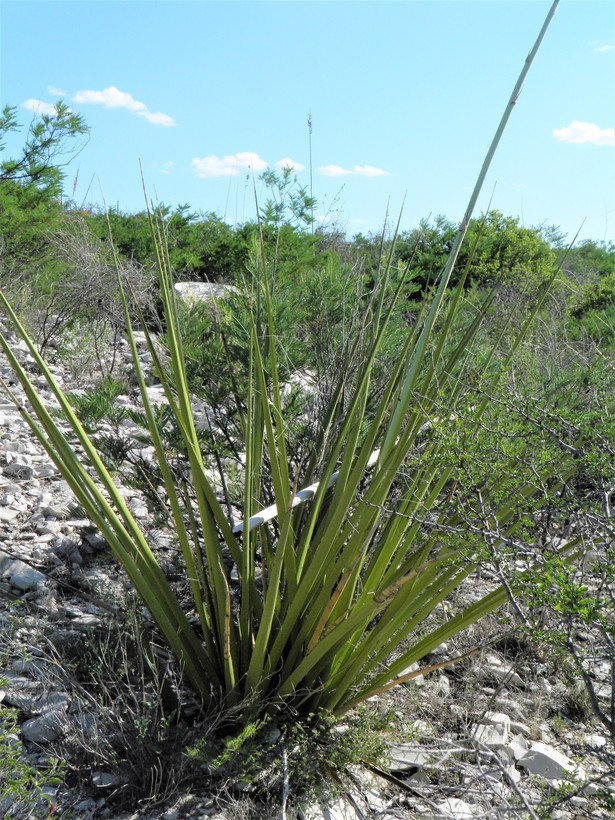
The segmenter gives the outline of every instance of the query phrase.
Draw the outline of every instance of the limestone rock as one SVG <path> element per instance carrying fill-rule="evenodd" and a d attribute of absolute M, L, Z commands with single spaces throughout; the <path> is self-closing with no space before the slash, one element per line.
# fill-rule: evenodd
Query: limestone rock
<path fill-rule="evenodd" d="M 472 728 L 471 737 L 479 743 L 495 748 L 503 748 L 507 746 L 509 738 L 509 733 L 508 729 L 505 725 L 497 724 L 487 725 L 489 724 L 477 724 Z"/>
<path fill-rule="evenodd" d="M 521 759 L 527 754 L 529 747 L 527 740 L 521 735 L 515 735 L 507 746 L 513 755 L 515 760 L 519 761 Z"/>
<path fill-rule="evenodd" d="M 10 575 L 9 580 L 11 585 L 24 592 L 29 590 L 34 589 L 46 580 L 46 576 L 39 571 L 23 563 L 22 567 L 18 568 Z"/>
<path fill-rule="evenodd" d="M 3 679 L 3 688 L 0 700 L 5 705 L 18 708 L 27 715 L 33 714 L 36 710 L 39 702 L 43 695 L 43 686 L 37 682 L 21 675 L 10 671 L 7 671 L 2 673 Z"/>
<path fill-rule="evenodd" d="M 492 662 L 486 667 L 486 671 L 501 684 L 510 687 L 522 689 L 526 689 L 526 684 L 511 664 L 505 664 Z"/>
<path fill-rule="evenodd" d="M 230 285 L 202 282 L 179 282 L 175 284 L 175 289 L 178 294 L 187 304 L 197 302 L 210 302 L 215 305 L 216 301 L 224 298 L 230 294 L 235 293 L 240 293 L 237 289 Z"/>
<path fill-rule="evenodd" d="M 28 481 L 34 477 L 34 468 L 27 464 L 14 461 L 6 464 L 2 469 L 4 475 L 10 476 L 22 481 Z"/>
<path fill-rule="evenodd" d="M 431 755 L 418 745 L 413 743 L 404 744 L 394 743 L 388 743 L 387 748 L 388 768 L 392 771 L 404 771 L 412 769 L 420 768 L 431 763 L 432 759 Z"/>
<path fill-rule="evenodd" d="M 454 797 L 450 797 L 441 802 L 436 805 L 434 814 L 430 816 L 434 818 L 455 818 L 455 820 L 468 820 L 477 816 L 480 816 L 484 813 L 463 800 Z"/>
<path fill-rule="evenodd" d="M 564 779 L 573 777 L 585 780 L 586 776 L 584 769 L 558 750 L 546 744 L 535 741 L 525 755 L 518 760 L 518 765 L 529 772 L 547 779 Z"/>
<path fill-rule="evenodd" d="M 66 723 L 66 719 L 63 709 L 53 708 L 36 717 L 28 720 L 23 723 L 21 727 L 21 733 L 23 738 L 30 742 L 45 744 L 54 741 L 64 733 Z"/>
<path fill-rule="evenodd" d="M 98 788 L 112 788 L 123 784 L 124 782 L 122 778 L 112 773 L 102 771 L 92 772 L 92 784 Z"/>

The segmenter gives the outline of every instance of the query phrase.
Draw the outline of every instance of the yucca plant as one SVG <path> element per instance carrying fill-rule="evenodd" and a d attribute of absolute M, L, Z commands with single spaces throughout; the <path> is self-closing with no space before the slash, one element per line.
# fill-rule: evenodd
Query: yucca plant
<path fill-rule="evenodd" d="M 408 334 L 385 387 L 374 402 L 370 378 L 396 301 L 406 283 L 402 280 L 390 300 L 390 264 L 383 264 L 370 307 L 369 337 L 349 397 L 341 380 L 321 421 L 311 458 L 301 473 L 301 491 L 296 492 L 290 470 L 269 276 L 264 246 L 256 261 L 249 287 L 249 374 L 244 390 L 237 389 L 246 456 L 242 523 L 234 526 L 210 483 L 194 423 L 169 259 L 160 222 L 151 214 L 170 363 L 164 366 L 149 335 L 150 351 L 182 438 L 190 480 L 177 479 L 158 428 L 139 363 L 128 298 L 118 278 L 143 405 L 192 595 L 190 610 L 184 609 L 165 576 L 144 531 L 138 526 L 75 412 L 3 294 L 0 301 L 48 383 L 78 444 L 73 446 L 29 378 L 4 334 L 0 344 L 16 373 L 29 404 L 20 411 L 111 548 L 205 708 L 227 709 L 247 721 L 287 708 L 300 715 L 323 709 L 338 717 L 362 701 L 395 685 L 408 666 L 507 601 L 507 590 L 498 587 L 441 624 L 431 617 L 474 570 L 476 556 L 464 548 L 440 544 L 437 525 L 425 530 L 425 517 L 448 527 L 439 506 L 450 475 L 440 438 L 424 435 L 434 413 L 443 421 L 454 414 L 463 391 L 463 376 L 492 296 L 459 328 L 465 272 L 452 293 L 448 285 L 479 191 L 524 79 L 558 4 L 554 2 L 517 82 L 481 170 L 450 255 L 434 291 Z M 486 382 L 499 378 L 541 304 L 535 306 L 504 362 L 497 363 L 496 347 L 473 366 Z M 502 544 L 514 528 L 513 500 L 499 504 L 496 521 Z M 412 453 L 413 474 L 402 484 L 399 478 Z M 267 486 L 275 499 L 274 511 L 264 512 Z M 476 423 L 485 411 L 486 401 L 472 408 Z"/>

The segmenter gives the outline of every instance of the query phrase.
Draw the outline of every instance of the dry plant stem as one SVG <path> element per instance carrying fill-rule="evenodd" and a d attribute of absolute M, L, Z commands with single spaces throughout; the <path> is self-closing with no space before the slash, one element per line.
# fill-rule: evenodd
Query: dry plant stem
<path fill-rule="evenodd" d="M 615 743 L 615 646 L 611 638 L 605 630 L 601 630 L 603 638 L 608 642 L 611 656 L 610 669 L 611 682 L 610 707 L 608 715 L 603 709 L 595 689 L 594 683 L 579 653 L 574 641 L 570 637 L 570 628 L 566 645 L 568 650 L 582 679 L 594 713 L 607 730 L 611 739 Z"/>
<path fill-rule="evenodd" d="M 282 752 L 283 782 L 281 809 L 281 820 L 286 820 L 287 817 L 286 810 L 287 803 L 290 792 L 290 784 L 288 762 L 288 757 L 286 747 L 283 747 Z"/>
<path fill-rule="evenodd" d="M 492 161 L 513 109 L 519 97 L 525 79 L 559 4 L 559 0 L 554 0 L 532 49 L 526 59 L 484 160 L 459 229 L 438 286 L 438 297 L 446 290 L 477 201 Z M 430 315 L 418 343 L 419 347 L 426 345 L 429 330 L 435 321 L 439 309 L 440 299 L 436 297 L 434 301 Z M 404 409 L 399 405 L 396 411 L 398 418 L 390 427 L 397 430 L 399 426 Z M 387 456 L 393 444 L 389 436 L 383 445 L 383 456 Z M 406 378 L 407 384 L 412 379 L 412 369 Z"/>
<path fill-rule="evenodd" d="M 487 514 L 481 490 L 477 489 L 477 495 L 483 520 L 484 535 L 496 568 L 498 576 L 507 593 L 510 602 L 514 610 L 521 621 L 527 629 L 531 629 L 531 626 L 521 607 L 504 571 L 498 553 L 496 544 L 501 541 L 501 536 L 498 531 L 497 519 L 495 522 L 496 528 L 496 532 L 491 532 L 487 520 Z"/>
<path fill-rule="evenodd" d="M 478 744 L 478 752 L 477 757 L 480 768 L 481 764 L 481 757 L 485 757 L 489 765 L 494 765 L 499 769 L 507 784 L 517 797 L 521 803 L 528 816 L 532 820 L 541 820 L 532 808 L 527 799 L 523 794 L 512 776 L 511 776 L 497 753 L 484 744 Z M 494 785 L 497 790 L 498 781 Z"/>
<path fill-rule="evenodd" d="M 610 498 L 614 491 L 615 491 L 615 487 L 606 488 L 603 478 L 601 481 L 601 491 L 604 508 L 605 518 L 610 519 L 612 515 L 610 504 Z"/>

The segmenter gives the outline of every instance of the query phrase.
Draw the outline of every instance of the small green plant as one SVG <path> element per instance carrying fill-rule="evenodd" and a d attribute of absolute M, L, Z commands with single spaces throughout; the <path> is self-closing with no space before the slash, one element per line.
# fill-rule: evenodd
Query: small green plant
<path fill-rule="evenodd" d="M 94 389 L 78 394 L 67 394 L 84 427 L 90 432 L 94 432 L 99 422 L 104 419 L 121 420 L 123 414 L 118 412 L 115 400 L 126 391 L 126 384 L 107 374 Z"/>
<path fill-rule="evenodd" d="M 534 784 L 542 794 L 536 810 L 536 816 L 542 820 L 550 820 L 560 808 L 564 810 L 570 805 L 571 798 L 580 797 L 586 798 L 588 804 L 585 810 L 590 816 L 595 808 L 600 815 L 600 807 L 612 812 L 615 802 L 612 792 L 607 789 L 602 789 L 596 785 L 589 795 L 586 790 L 587 783 L 581 782 L 571 774 L 565 778 L 548 783 L 541 778 L 534 778 Z"/>
<path fill-rule="evenodd" d="M 289 730 L 288 746 L 295 748 L 297 762 L 295 766 L 296 776 L 305 778 L 311 776 L 306 770 L 306 763 L 310 760 L 322 762 L 323 766 L 315 765 L 315 771 L 321 770 L 326 765 L 343 774 L 351 766 L 369 764 L 381 764 L 386 752 L 385 734 L 389 733 L 394 725 L 394 716 L 362 705 L 340 725 L 329 713 L 317 713 L 309 717 L 305 725 L 296 724 Z"/>
<path fill-rule="evenodd" d="M 61 766 L 58 761 L 48 759 L 48 770 L 41 771 L 28 762 L 25 750 L 19 738 L 19 710 L 0 705 L 0 813 L 4 818 L 31 816 L 38 817 L 47 817 L 52 810 L 55 787 L 61 783 Z"/>
<path fill-rule="evenodd" d="M 220 740 L 201 740 L 186 749 L 186 754 L 190 759 L 201 764 L 210 772 L 213 777 L 224 778 L 232 776 L 244 781 L 250 781 L 264 768 L 264 764 L 269 751 L 263 744 L 263 729 L 267 723 L 261 720 L 246 724 L 238 734 L 228 736 Z"/>
<path fill-rule="evenodd" d="M 188 747 L 185 753 L 191 762 L 207 773 L 210 780 L 212 791 L 223 790 L 227 784 L 250 784 L 253 799 L 262 804 L 279 805 L 281 793 L 285 790 L 292 796 L 293 802 L 305 803 L 326 798 L 334 789 L 333 783 L 347 780 L 349 769 L 356 766 L 380 765 L 385 754 L 385 731 L 390 730 L 393 721 L 390 716 L 361 706 L 340 726 L 328 711 L 311 714 L 299 723 L 291 716 L 276 725 L 267 719 L 246 724 L 240 732 L 226 737 L 200 740 Z"/>

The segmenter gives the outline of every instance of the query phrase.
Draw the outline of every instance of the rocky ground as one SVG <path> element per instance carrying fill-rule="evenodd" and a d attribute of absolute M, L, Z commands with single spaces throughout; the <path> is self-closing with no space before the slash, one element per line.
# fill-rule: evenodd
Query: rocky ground
<path fill-rule="evenodd" d="M 135 682 L 134 699 L 118 695 L 117 712 L 134 747 L 122 757 L 110 738 L 109 701 L 97 696 L 73 672 L 96 646 L 101 670 L 97 686 L 104 687 L 104 671 L 113 669 L 111 659 L 135 649 L 115 628 L 135 607 L 103 539 L 79 513 L 69 490 L 13 403 L 0 397 L 0 742 L 12 751 L 0 765 L 0 815 L 4 817 L 46 816 L 83 817 L 200 817 L 235 818 L 260 816 L 247 783 L 226 783 L 224 793 L 213 794 L 193 780 L 184 784 L 180 767 L 170 776 L 144 757 L 139 770 L 137 745 L 148 739 L 133 728 L 152 714 L 149 683 Z M 605 791 L 615 800 L 614 749 L 611 741 L 587 709 L 574 711 L 570 680 L 529 645 L 497 640 L 469 661 L 397 687 L 382 706 L 397 714 L 395 728 L 387 738 L 387 753 L 380 767 L 352 769 L 349 780 L 327 807 L 291 808 L 261 809 L 261 817 L 457 818 L 498 817 L 606 818 L 609 814 Z M 9 792 L 7 768 L 16 755 L 21 764 L 52 773 L 56 760 L 64 760 L 57 783 L 43 784 L 42 800 L 32 791 L 30 802 Z M 134 514 L 148 530 L 152 544 L 172 563 L 172 532 L 152 519 L 145 498 L 127 485 L 122 490 Z M 3 717 L 17 709 L 17 726 L 3 736 Z M 596 680 L 607 692 L 609 668 L 596 664 Z M 458 648 L 442 646 L 435 662 L 457 655 Z M 0 376 L 15 387 L 9 366 L 0 362 Z M 56 378 L 68 388 L 74 388 L 63 369 L 55 368 Z M 129 442 L 136 432 L 130 421 L 121 430 Z M 271 738 L 272 760 L 277 756 L 276 737 Z M 31 364 L 23 345 L 20 354 L 27 367 Z M 53 407 L 53 401 L 41 379 L 39 385 Z M 128 395 L 120 400 L 130 407 L 135 397 Z M 276 764 L 283 779 L 282 757 Z"/>

